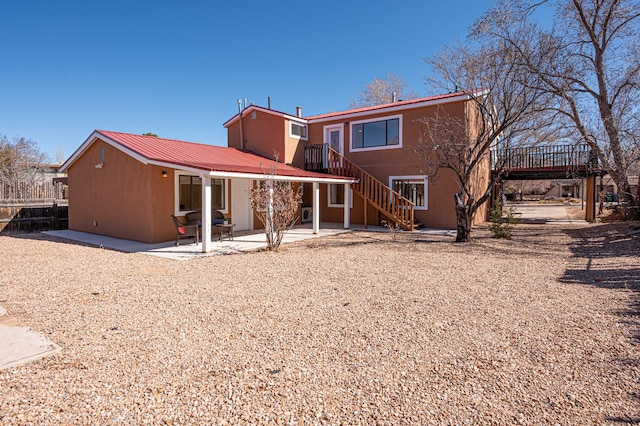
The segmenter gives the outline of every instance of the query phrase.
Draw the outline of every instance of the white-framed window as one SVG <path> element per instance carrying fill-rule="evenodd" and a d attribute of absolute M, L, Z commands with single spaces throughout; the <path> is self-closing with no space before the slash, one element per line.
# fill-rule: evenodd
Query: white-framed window
<path fill-rule="evenodd" d="M 175 179 L 176 209 L 176 215 L 182 215 L 188 212 L 202 209 L 202 178 L 198 175 L 185 172 L 175 172 Z M 218 210 L 224 213 L 228 213 L 227 188 L 227 183 L 226 179 L 219 179 L 215 178 L 211 180 L 211 206 L 212 210 Z"/>
<path fill-rule="evenodd" d="M 412 175 L 408 176 L 389 176 L 389 186 L 395 191 L 415 204 L 415 210 L 428 210 L 428 180 L 427 176 L 421 175 Z"/>
<path fill-rule="evenodd" d="M 302 140 L 306 140 L 308 139 L 307 132 L 307 125 L 302 123 L 291 121 L 290 122 L 290 136 L 293 137 L 298 138 Z"/>
<path fill-rule="evenodd" d="M 357 121 L 350 123 L 351 134 L 350 151 L 364 151 L 385 149 L 402 148 L 402 115 L 391 116 Z"/>
<path fill-rule="evenodd" d="M 344 208 L 345 190 L 345 184 L 328 184 L 328 188 L 327 192 L 328 196 L 328 207 L 335 207 Z M 349 190 L 349 207 L 351 208 L 353 205 L 353 191 Z"/>

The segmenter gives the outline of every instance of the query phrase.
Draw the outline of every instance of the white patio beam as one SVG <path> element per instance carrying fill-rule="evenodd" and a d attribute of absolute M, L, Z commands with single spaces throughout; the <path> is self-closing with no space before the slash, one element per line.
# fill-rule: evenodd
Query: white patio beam
<path fill-rule="evenodd" d="M 350 219 L 351 197 L 351 192 L 350 194 L 351 186 L 349 183 L 345 183 L 344 186 L 344 222 L 343 226 L 345 230 L 350 228 Z"/>
<path fill-rule="evenodd" d="M 212 185 L 212 178 L 203 176 L 202 178 L 202 205 L 201 212 L 202 252 L 206 253 L 210 252 L 212 247 L 211 236 L 211 226 L 212 221 L 211 214 L 211 201 L 212 197 L 211 193 Z"/>
<path fill-rule="evenodd" d="M 320 195 L 319 182 L 314 180 L 313 185 L 312 209 L 313 234 L 319 234 L 319 221 L 320 223 L 319 216 Z"/>

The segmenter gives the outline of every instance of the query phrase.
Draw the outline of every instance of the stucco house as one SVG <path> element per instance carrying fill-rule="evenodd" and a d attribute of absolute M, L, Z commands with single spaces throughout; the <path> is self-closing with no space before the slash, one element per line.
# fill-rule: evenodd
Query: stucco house
<path fill-rule="evenodd" d="M 215 209 L 232 218 L 236 230 L 255 229 L 261 226 L 251 208 L 248 190 L 264 177 L 276 158 L 275 179 L 302 186 L 303 200 L 300 210 L 301 222 L 311 222 L 316 233 L 321 222 L 338 222 L 348 229 L 352 223 L 377 225 L 386 220 L 410 231 L 421 225 L 438 228 L 456 228 L 453 195 L 458 189 L 457 181 L 446 172 L 436 180 L 420 172 L 421 165 L 415 151 L 425 118 L 444 111 L 472 124 L 473 103 L 466 93 L 454 93 L 302 118 L 301 108 L 293 115 L 254 105 L 248 106 L 224 123 L 228 136 L 227 147 L 215 146 L 155 137 L 100 130 L 95 130 L 62 166 L 61 171 L 68 174 L 69 189 L 69 229 L 152 243 L 175 240 L 175 228 L 170 216 L 184 217 L 187 213 L 198 210 L 202 212 L 203 233 L 202 251 L 211 249 L 210 212 Z M 489 156 L 476 177 L 475 192 L 484 192 L 489 174 Z M 486 205 L 475 214 L 474 223 L 485 221 L 487 210 Z"/>
<path fill-rule="evenodd" d="M 412 229 L 417 225 L 436 228 L 456 228 L 456 222 L 453 197 L 458 190 L 458 184 L 451 172 L 445 172 L 435 180 L 421 172 L 422 166 L 415 151 L 421 132 L 425 130 L 424 119 L 444 112 L 460 118 L 469 126 L 474 124 L 475 104 L 468 94 L 459 92 L 344 111 L 304 117 L 300 108 L 292 115 L 251 104 L 223 124 L 228 130 L 228 146 L 251 151 L 266 156 L 276 153 L 283 162 L 305 170 L 325 172 L 359 179 L 352 186 L 348 197 L 342 185 L 324 184 L 320 189 L 320 220 L 324 222 L 342 222 L 345 196 L 349 199 L 351 223 L 378 225 L 385 220 L 399 223 L 404 229 Z M 489 178 L 489 155 L 478 169 L 473 190 L 478 194 L 484 192 Z M 486 221 L 488 203 L 479 209 L 474 217 L 474 224 Z M 308 184 L 305 184 L 303 205 L 310 205 Z"/>

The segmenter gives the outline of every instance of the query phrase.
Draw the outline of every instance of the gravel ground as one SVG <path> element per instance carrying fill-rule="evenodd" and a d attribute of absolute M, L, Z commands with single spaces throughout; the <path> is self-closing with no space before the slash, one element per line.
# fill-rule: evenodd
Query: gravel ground
<path fill-rule="evenodd" d="M 519 225 L 512 241 L 492 240 L 484 227 L 474 231 L 475 242 L 459 246 L 450 238 L 425 235 L 356 232 L 287 245 L 278 253 L 261 252 L 204 258 L 183 262 L 69 244 L 36 234 L 22 238 L 0 237 L 0 302 L 17 322 L 39 331 L 64 348 L 58 355 L 0 372 L 0 424 L 431 424 L 435 425 L 486 424 L 575 425 L 640 423 L 640 242 L 626 223 L 576 226 Z"/>

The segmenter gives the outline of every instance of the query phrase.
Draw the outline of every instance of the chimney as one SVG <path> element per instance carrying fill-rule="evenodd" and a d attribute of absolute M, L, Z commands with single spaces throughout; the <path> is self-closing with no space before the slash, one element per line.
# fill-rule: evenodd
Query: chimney
<path fill-rule="evenodd" d="M 392 92 L 392 103 L 396 103 L 397 101 L 397 94 L 394 90 L 394 92 Z"/>
<path fill-rule="evenodd" d="M 302 107 L 298 106 L 296 108 L 296 116 L 300 118 L 302 118 Z"/>

